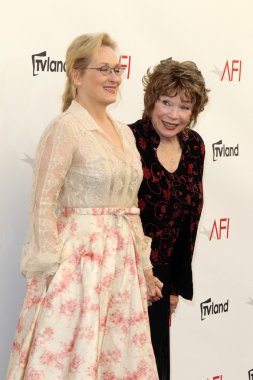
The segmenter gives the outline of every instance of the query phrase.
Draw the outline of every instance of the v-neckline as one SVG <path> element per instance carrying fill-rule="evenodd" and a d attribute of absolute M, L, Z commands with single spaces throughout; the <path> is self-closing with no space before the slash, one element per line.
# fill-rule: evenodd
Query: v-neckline
<path fill-rule="evenodd" d="M 153 150 L 155 158 L 157 162 L 160 166 L 167 174 L 172 176 L 177 175 L 178 171 L 179 172 L 181 165 L 183 154 L 183 148 L 182 150 L 179 161 L 177 168 L 173 171 L 172 172 L 167 169 L 161 162 L 158 157 L 157 150 L 157 148 L 153 147 Z"/>

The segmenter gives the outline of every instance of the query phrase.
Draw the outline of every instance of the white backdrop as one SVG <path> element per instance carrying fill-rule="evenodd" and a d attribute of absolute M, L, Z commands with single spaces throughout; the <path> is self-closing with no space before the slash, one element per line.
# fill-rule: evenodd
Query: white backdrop
<path fill-rule="evenodd" d="M 28 201 L 31 183 L 31 163 L 40 134 L 52 118 L 60 112 L 61 100 L 65 79 L 65 72 L 54 70 L 54 61 L 64 61 L 66 48 L 78 34 L 106 31 L 118 42 L 129 75 L 122 84 L 121 99 L 111 110 L 112 115 L 126 122 L 132 122 L 141 117 L 143 106 L 143 93 L 141 79 L 147 68 L 170 56 L 178 60 L 194 60 L 201 70 L 211 91 L 209 103 L 196 128 L 206 142 L 205 187 L 205 204 L 199 230 L 193 263 L 195 292 L 193 302 L 181 301 L 171 325 L 171 342 L 172 380 L 253 380 L 253 258 L 252 241 L 253 187 L 251 151 L 253 134 L 252 114 L 253 64 L 253 28 L 252 24 L 253 0 L 227 1 L 182 0 L 177 2 L 170 0 L 87 1 L 81 0 L 13 0 L 8 2 L 1 2 L 0 43 L 0 134 L 0 171 L 1 175 L 0 250 L 1 255 L 0 280 L 0 378 L 4 379 L 10 349 L 25 290 L 25 281 L 19 271 L 20 254 L 27 226 Z M 51 71 L 41 69 L 47 58 L 51 61 Z M 32 56 L 46 51 L 46 57 L 34 57 L 35 65 L 33 69 Z"/>

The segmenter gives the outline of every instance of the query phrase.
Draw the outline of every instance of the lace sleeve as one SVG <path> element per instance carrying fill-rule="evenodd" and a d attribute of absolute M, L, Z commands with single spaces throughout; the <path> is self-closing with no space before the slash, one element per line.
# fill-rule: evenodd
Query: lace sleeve
<path fill-rule="evenodd" d="M 134 215 L 129 215 L 130 221 L 133 229 L 135 240 L 136 247 L 138 252 L 140 256 L 142 267 L 144 271 L 153 267 L 152 266 L 150 259 L 151 247 L 151 238 L 150 238 L 145 235 L 144 234 L 140 217 L 140 216 L 136 214 Z"/>
<path fill-rule="evenodd" d="M 56 219 L 56 209 L 58 196 L 63 185 L 65 176 L 72 162 L 73 148 L 73 140 L 67 127 L 60 118 L 49 126 L 45 131 L 42 136 L 37 149 L 34 165 L 32 193 L 30 207 L 30 217 L 28 233 L 21 260 L 21 271 L 28 277 L 40 276 L 45 277 L 51 274 L 55 273 L 61 261 L 61 247 L 58 239 L 58 235 Z"/>
<path fill-rule="evenodd" d="M 128 215 L 129 220 L 131 224 L 135 240 L 135 244 L 140 258 L 143 270 L 146 270 L 152 268 L 152 265 L 150 260 L 151 246 L 151 238 L 145 236 L 143 231 L 141 219 L 137 213 L 132 215 Z M 141 161 L 140 155 L 137 149 L 135 137 L 129 126 L 121 122 L 118 122 L 122 129 L 124 134 L 124 136 L 129 143 L 129 147 L 131 147 L 133 155 L 137 160 Z M 134 207 L 138 208 L 138 202 L 137 197 L 134 203 Z M 140 163 L 140 170 L 141 174 L 140 175 L 142 179 L 142 175 L 141 164 Z"/>

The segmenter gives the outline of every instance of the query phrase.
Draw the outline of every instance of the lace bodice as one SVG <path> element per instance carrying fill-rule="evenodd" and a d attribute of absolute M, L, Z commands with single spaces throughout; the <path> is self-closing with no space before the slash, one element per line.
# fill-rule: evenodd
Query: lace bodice
<path fill-rule="evenodd" d="M 33 184 L 30 211 L 30 225 L 26 242 L 24 247 L 21 265 L 22 272 L 29 276 L 39 275 L 45 276 L 55 272 L 61 262 L 61 244 L 58 237 L 57 224 L 57 211 L 64 207 L 98 208 L 109 207 L 137 207 L 137 194 L 142 178 L 142 169 L 139 154 L 136 148 L 133 134 L 127 126 L 111 119 L 120 136 L 123 147 L 123 151 L 115 146 L 87 111 L 74 100 L 68 110 L 55 119 L 44 132 L 38 146 L 34 166 Z M 149 257 L 149 249 L 150 243 L 149 238 L 144 237 L 139 216 L 135 215 L 130 218 L 143 261 L 144 268 L 150 266 Z"/>

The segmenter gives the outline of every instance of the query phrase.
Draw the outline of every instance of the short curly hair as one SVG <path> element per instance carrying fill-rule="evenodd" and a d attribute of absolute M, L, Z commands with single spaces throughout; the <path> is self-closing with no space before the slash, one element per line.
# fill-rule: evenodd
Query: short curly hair
<path fill-rule="evenodd" d="M 144 104 L 143 119 L 150 119 L 156 102 L 162 95 L 176 96 L 178 93 L 183 94 L 185 98 L 193 103 L 193 107 L 191 121 L 193 127 L 196 124 L 199 113 L 203 111 L 208 101 L 208 97 L 207 93 L 211 90 L 206 89 L 204 79 L 200 71 L 194 62 L 188 61 L 180 62 L 169 58 L 162 61 L 151 70 L 151 68 L 148 69 L 142 80 L 144 87 Z"/>

